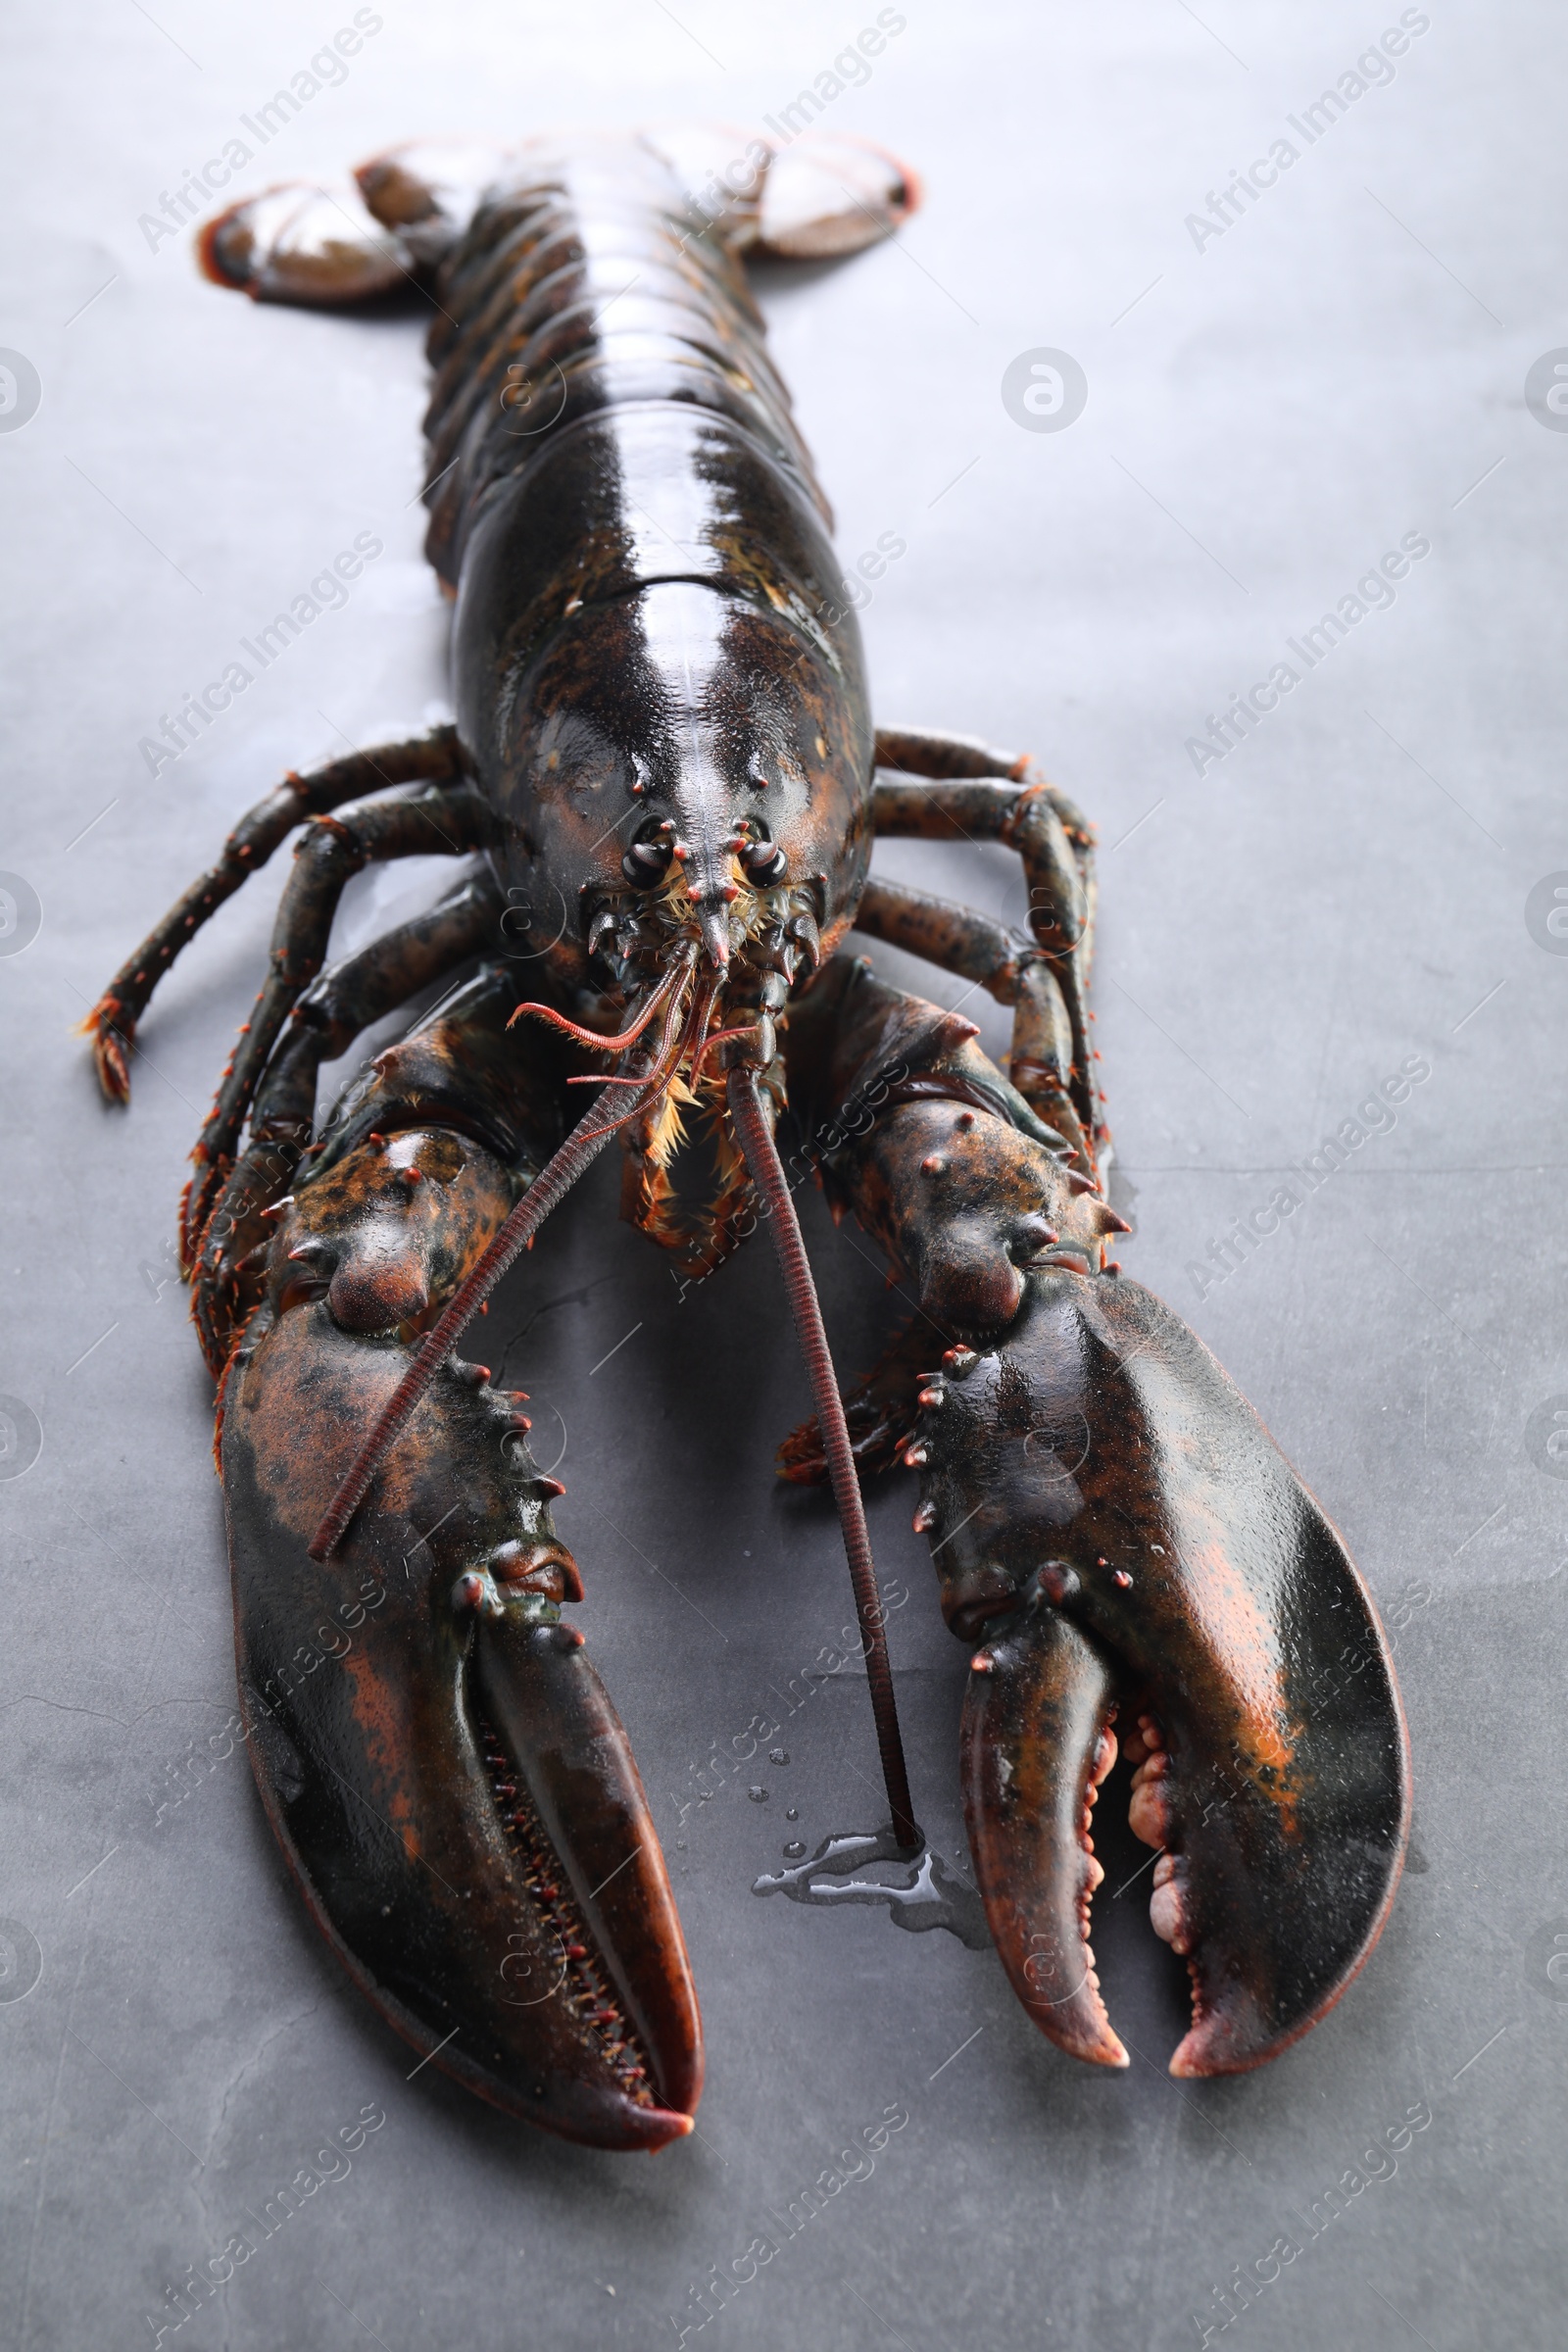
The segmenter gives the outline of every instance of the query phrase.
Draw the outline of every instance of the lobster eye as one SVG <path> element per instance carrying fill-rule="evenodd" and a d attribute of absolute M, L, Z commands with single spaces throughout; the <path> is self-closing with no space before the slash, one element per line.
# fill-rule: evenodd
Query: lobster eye
<path fill-rule="evenodd" d="M 759 838 L 749 840 L 740 852 L 741 860 L 752 883 L 759 887 L 769 887 L 782 880 L 786 869 L 785 853 L 763 831 Z"/>
<path fill-rule="evenodd" d="M 669 819 L 650 821 L 643 826 L 622 859 L 622 871 L 627 881 L 635 887 L 650 888 L 661 882 L 666 874 L 671 860 L 673 842 L 673 827 Z"/>

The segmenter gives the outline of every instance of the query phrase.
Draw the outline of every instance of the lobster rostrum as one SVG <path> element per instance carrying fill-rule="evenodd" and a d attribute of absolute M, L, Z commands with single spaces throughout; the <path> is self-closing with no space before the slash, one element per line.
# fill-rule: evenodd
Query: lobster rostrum
<path fill-rule="evenodd" d="M 843 1522 L 896 1838 L 917 1844 L 858 1479 L 899 1460 L 917 1475 L 948 1625 L 973 1651 L 962 1728 L 963 1796 L 977 1880 L 1001 1958 L 1029 2016 L 1066 2051 L 1122 2066 L 1088 1946 L 1092 1807 L 1120 1739 L 1135 1770 L 1131 1824 L 1155 1848 L 1152 1921 L 1191 1967 L 1195 2010 L 1174 2072 L 1238 2072 L 1275 2054 L 1325 2013 L 1365 1958 L 1394 1898 L 1409 1811 L 1403 1719 L 1376 1613 L 1340 1538 L 1226 1376 L 1178 1317 L 1108 1260 L 1107 1140 L 1086 1007 L 1095 898 L 1091 828 L 1027 760 L 961 736 L 872 728 L 858 631 L 832 564 L 829 514 L 766 351 L 743 258 L 848 255 L 895 229 L 916 199 L 909 173 L 874 149 L 816 134 L 777 148 L 683 132 L 495 150 L 406 147 L 362 167 L 352 189 L 281 188 L 233 207 L 202 234 L 207 273 L 263 300 L 348 307 L 414 286 L 432 305 L 427 551 L 454 602 L 455 724 L 287 776 L 115 978 L 88 1021 L 105 1091 L 123 1100 L 137 1021 L 180 947 L 299 826 L 266 979 L 198 1143 L 180 1222 L 195 1321 L 216 1378 L 243 1703 L 261 1796 L 309 1907 L 354 1979 L 416 2048 L 501 2108 L 589 2144 L 654 2148 L 690 2130 L 704 2072 L 698 2006 L 661 1849 L 623 1728 L 564 1609 L 583 1596 L 520 1406 L 453 1349 L 489 1290 L 592 1158 L 621 1137 L 624 1214 L 692 1268 L 712 1268 L 761 1220 L 779 1253 L 817 1412 L 781 1449 L 785 1476 L 830 1481 Z M 836 1213 L 852 1212 L 905 1274 L 919 1311 L 867 1381 L 841 1399 L 774 1128 L 787 1110 Z M 875 836 L 999 841 L 1019 853 L 1029 886 L 1030 933 L 868 875 Z M 441 849 L 471 861 L 436 906 L 336 963 L 325 958 L 342 885 L 367 862 Z M 852 925 L 985 987 L 1014 1013 L 1007 1072 L 980 1052 L 972 1023 L 891 987 L 839 951 Z M 317 1073 L 367 1028 L 441 981 L 457 984 L 317 1119 Z"/>

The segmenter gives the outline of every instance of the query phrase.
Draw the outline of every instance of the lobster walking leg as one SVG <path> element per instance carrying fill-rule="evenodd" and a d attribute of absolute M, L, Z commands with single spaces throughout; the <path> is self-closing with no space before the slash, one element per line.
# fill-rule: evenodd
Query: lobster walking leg
<path fill-rule="evenodd" d="M 1103 1270 L 1103 1240 L 1119 1221 L 953 1020 L 852 968 L 804 1004 L 790 1041 L 830 1137 L 823 1177 L 907 1275 L 932 1337 L 932 1363 L 904 1460 L 922 1475 L 916 1528 L 931 1534 L 949 1627 L 975 1649 L 963 1728 L 965 1798 L 977 1878 L 1008 1976 L 1044 2033 L 1077 2055 L 1123 2063 L 1092 1975 L 1087 1901 L 1101 1874 L 1087 1834 L 1094 1791 L 1115 1752 L 1109 1725 L 1118 1703 L 1143 1718 L 1134 1829 L 1159 1846 L 1151 1920 L 1190 1964 L 1194 2024 L 1171 2063 L 1182 2076 L 1243 2071 L 1277 2053 L 1325 2013 L 1363 1962 L 1386 1918 L 1401 1866 L 1408 1812 L 1406 1737 L 1391 1665 L 1372 1604 L 1341 1540 L 1240 1395 L 1192 1333 L 1152 1294 Z M 865 1123 L 831 1116 L 855 1100 L 878 1107 Z"/>
<path fill-rule="evenodd" d="M 857 930 L 920 956 L 960 977 L 976 980 L 1000 1003 L 1015 1007 L 1008 1076 L 1044 1121 L 1061 1135 L 1084 1173 L 1095 1174 L 1093 1129 L 1081 1122 L 1072 1022 L 1053 958 L 1017 939 L 1001 923 L 964 906 L 872 877 L 857 912 Z"/>
<path fill-rule="evenodd" d="M 423 735 L 364 751 L 287 779 L 251 809 L 230 834 L 217 862 L 196 880 L 124 963 L 79 1027 L 92 1040 L 100 1083 L 112 1101 L 129 1100 L 128 1056 L 138 1022 L 158 983 L 198 929 L 267 861 L 294 828 L 313 816 L 324 815 L 355 797 L 404 783 L 453 780 L 461 771 L 456 729 L 447 725 Z"/>
<path fill-rule="evenodd" d="M 318 1922 L 354 1978 L 413 2046 L 503 2108 L 593 2145 L 652 2148 L 689 2130 L 702 2075 L 700 2025 L 673 1899 L 625 1733 L 561 1606 L 583 1596 L 577 1568 L 556 1535 L 549 1505 L 564 1491 L 531 1458 L 526 1419 L 478 1365 L 444 1364 L 329 1565 L 309 1557 L 308 1542 L 359 1444 L 411 1362 L 411 1338 L 455 1291 L 557 1146 L 567 1110 L 557 1049 L 529 1032 L 505 1033 L 517 993 L 509 973 L 488 971 L 351 1089 L 331 1138 L 287 1204 L 268 1261 L 268 1293 L 239 1345 L 222 1387 L 220 1447 L 229 1532 L 241 1683 L 255 1772 L 271 1823 Z"/>
<path fill-rule="evenodd" d="M 345 1052 L 357 1035 L 493 942 L 500 906 L 499 890 L 488 872 L 466 880 L 434 906 L 325 971 L 305 993 L 258 1089 L 248 1141 L 225 1180 L 204 1230 L 192 1275 L 192 1313 L 209 1366 L 218 1378 L 249 1314 L 260 1301 L 274 1212 L 311 1139 L 315 1123 L 317 1084 L 321 1063 Z"/>
<path fill-rule="evenodd" d="M 231 1165 L 245 1114 L 290 1010 L 322 964 L 338 901 L 349 877 L 373 860 L 417 855 L 462 854 L 480 848 L 492 838 L 495 825 L 482 796 L 472 785 L 461 784 L 433 788 L 402 800 L 360 804 L 311 822 L 296 847 L 294 868 L 279 905 L 267 977 L 192 1154 L 197 1170 L 186 1199 L 182 1240 L 186 1264 L 192 1263 L 218 1193 Z"/>
<path fill-rule="evenodd" d="M 1015 756 L 961 737 L 905 730 L 879 730 L 875 743 L 879 771 L 873 811 L 878 836 L 1000 842 L 1020 854 L 1029 890 L 1028 918 L 1035 947 L 1051 968 L 1066 1011 L 1072 1039 L 1071 1094 L 1080 1127 L 1092 1142 L 1102 1132 L 1092 1075 L 1088 998 L 1096 893 L 1093 830 L 1071 800 L 1036 773 L 1027 756 Z M 1036 1078 L 1015 1036 L 1015 1082 L 1054 1087 L 1055 1072 L 1048 1060 Z M 1052 1023 L 1043 1031 L 1049 1054 Z M 933 780 L 913 785 L 912 775 Z"/>

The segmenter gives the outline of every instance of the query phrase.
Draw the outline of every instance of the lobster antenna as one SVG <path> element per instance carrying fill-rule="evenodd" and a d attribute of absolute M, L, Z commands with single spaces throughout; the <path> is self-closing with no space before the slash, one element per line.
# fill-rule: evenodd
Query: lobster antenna
<path fill-rule="evenodd" d="M 466 1324 L 555 1206 L 602 1152 L 610 1137 L 631 1121 L 667 1081 L 671 1048 L 685 994 L 675 983 L 691 969 L 688 956 L 655 992 L 655 1004 L 669 998 L 664 1029 L 654 1059 L 629 1099 L 615 1094 L 621 1079 L 607 1080 L 582 1117 L 514 1207 L 421 1344 L 418 1352 L 353 1461 L 308 1548 L 310 1558 L 324 1563 L 341 1540 L 380 1465 L 422 1399 Z M 634 1034 L 647 1025 L 639 1019 Z"/>
<path fill-rule="evenodd" d="M 549 1213 L 602 1151 L 610 1136 L 642 1106 L 642 1094 L 628 1103 L 607 1084 L 506 1220 L 424 1340 L 411 1365 L 348 1470 L 308 1548 L 310 1558 L 324 1563 L 339 1543 L 381 1463 L 424 1396 L 438 1370 L 487 1295 L 517 1256 Z"/>
<path fill-rule="evenodd" d="M 866 1665 L 877 1740 L 896 1838 L 906 1851 L 923 1842 L 913 1818 L 880 1601 L 857 1469 L 818 1300 L 792 1196 L 759 1091 L 755 1067 L 741 1063 L 730 1070 L 727 1083 L 728 1104 L 752 1179 L 765 1201 L 772 1235 L 808 1375 L 844 1540 Z"/>

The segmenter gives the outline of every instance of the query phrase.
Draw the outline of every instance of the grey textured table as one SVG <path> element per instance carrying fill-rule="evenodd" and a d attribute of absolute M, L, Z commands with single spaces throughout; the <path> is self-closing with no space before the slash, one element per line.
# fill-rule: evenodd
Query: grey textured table
<path fill-rule="evenodd" d="M 1100 1028 L 1135 1272 L 1192 1319 L 1340 1523 L 1394 1625 L 1415 1747 L 1417 1850 L 1381 1947 L 1334 2016 L 1259 2076 L 1179 2086 L 1163 2071 L 1183 2019 L 1182 1974 L 1148 1932 L 1136 1849 L 1101 1816 L 1111 1867 L 1096 1934 L 1111 2013 L 1139 2056 L 1125 2077 L 1075 2067 L 1030 2030 L 992 1956 L 881 1904 L 811 1909 L 752 1893 L 788 1838 L 872 1827 L 880 1812 L 863 1677 L 819 1666 L 850 1615 L 837 1530 L 823 1503 L 772 1481 L 771 1449 L 805 1405 L 773 1265 L 755 1249 L 682 1303 L 661 1256 L 615 1221 L 612 1166 L 568 1202 L 494 1314 L 572 1486 L 562 1526 L 587 1568 L 589 1639 L 631 1731 L 667 1845 L 705 2007 L 710 2065 L 698 2136 L 651 2161 L 570 2150 L 482 2111 L 379 2027 L 307 1925 L 230 1739 L 234 1672 L 208 1392 L 169 1255 L 183 1156 L 265 954 L 276 869 L 204 934 L 149 1018 L 129 1115 L 103 1106 L 69 1026 L 238 812 L 283 770 L 440 705 L 445 620 L 418 553 L 419 320 L 270 313 L 204 287 L 179 237 L 138 225 L 353 14 L 99 3 L 11 24 L 1 344 L 24 356 L 0 422 L 9 537 L 5 867 L 28 886 L 5 900 L 5 1290 L 4 1665 L 0 1690 L 0 2052 L 5 2107 L 0 2338 L 17 2348 L 643 2345 L 1168 2348 L 1222 2339 L 1266 2347 L 1557 2346 L 1565 2286 L 1559 2152 L 1568 1937 L 1558 1705 L 1568 1372 L 1561 1351 L 1564 941 L 1550 923 L 1567 856 L 1558 555 L 1568 442 L 1549 398 L 1562 340 L 1563 26 L 1540 8 L 1134 1 L 1115 10 L 919 4 L 830 119 L 894 143 L 927 174 L 928 206 L 896 246 L 767 290 L 776 352 L 837 507 L 847 562 L 888 532 L 906 541 L 863 614 L 880 713 L 1032 746 L 1102 828 Z M 645 0 L 417 11 L 389 0 L 343 80 L 310 98 L 245 177 L 322 172 L 415 131 L 778 112 L 876 12 Z M 871 1500 L 882 1570 L 909 1593 L 891 1625 L 919 1812 L 940 1851 L 960 1849 L 955 1738 L 965 1652 L 945 1634 L 903 1487 Z M 386 552 L 189 753 L 150 776 L 138 743 L 362 530 Z M 843 1366 L 866 1363 L 888 1308 L 865 1242 L 809 1225 Z M 1065 429 L 1023 429 L 1002 398 L 1006 368 L 1045 348 L 1080 364 L 1089 400 Z M 894 846 L 884 865 L 1020 914 L 1007 858 Z M 1323 1182 L 1302 1165 L 1401 1064 L 1428 1073 Z M 435 868 L 353 885 L 341 945 L 429 897 Z M 274 2194 L 360 2116 L 377 2126 L 287 2220 Z M 1230 1270 L 1210 1247 L 1291 1181 L 1302 1202 Z M 1282 662 L 1297 680 L 1229 743 L 1210 724 Z M 737 1777 L 710 1764 L 759 1717 L 781 1728 Z M 1390 601 L 1356 583 L 1419 540 Z M 841 2151 L 883 2117 L 898 2127 L 849 2176 Z M 1401 21 L 1410 36 L 1387 73 L 1366 54 Z M 878 957 L 948 1003 L 957 986 Z"/>

